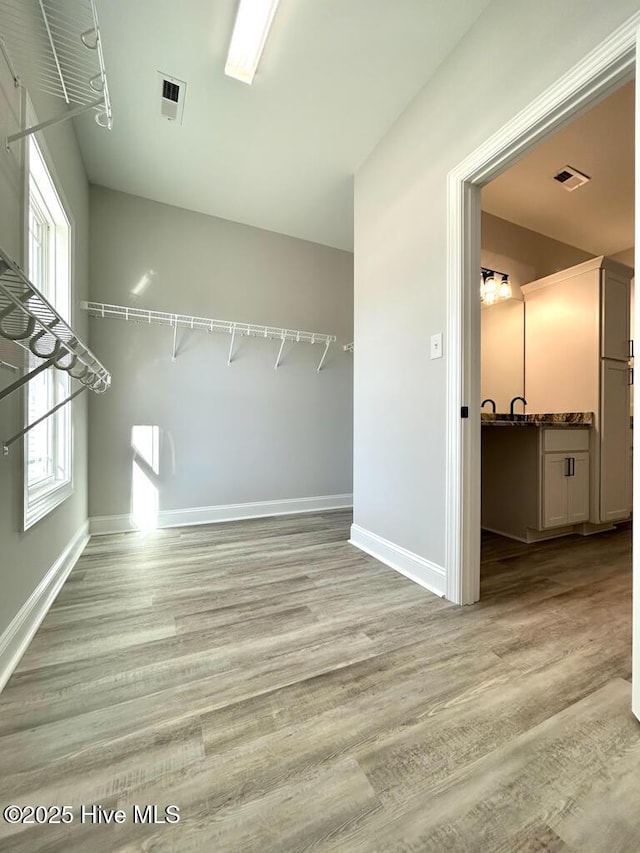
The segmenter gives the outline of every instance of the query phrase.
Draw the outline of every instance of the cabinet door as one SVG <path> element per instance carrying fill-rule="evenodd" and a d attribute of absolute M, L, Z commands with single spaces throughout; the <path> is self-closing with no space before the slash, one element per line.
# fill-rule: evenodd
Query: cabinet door
<path fill-rule="evenodd" d="M 568 454 L 558 453 L 546 453 L 543 457 L 542 521 L 542 527 L 546 528 L 568 524 L 567 510 L 568 506 L 567 500 L 568 462 Z"/>
<path fill-rule="evenodd" d="M 630 332 L 630 281 L 607 270 L 602 270 L 601 307 L 602 316 L 601 329 L 601 356 L 605 358 L 628 361 L 630 352 L 629 344 Z"/>
<path fill-rule="evenodd" d="M 631 508 L 629 504 L 629 435 L 630 431 L 629 368 L 625 362 L 603 360 L 602 367 L 600 421 L 600 518 L 602 522 L 619 520 L 629 516 Z"/>
<path fill-rule="evenodd" d="M 567 518 L 569 524 L 587 521 L 589 517 L 590 494 L 589 489 L 589 454 L 585 452 L 571 454 L 570 475 L 567 479 Z"/>

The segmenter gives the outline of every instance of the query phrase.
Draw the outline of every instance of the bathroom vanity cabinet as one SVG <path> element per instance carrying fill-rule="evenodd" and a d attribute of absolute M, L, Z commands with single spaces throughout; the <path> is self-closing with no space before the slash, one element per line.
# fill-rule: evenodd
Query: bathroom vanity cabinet
<path fill-rule="evenodd" d="M 512 426 L 485 423 L 482 428 L 482 528 L 526 542 L 531 542 L 582 531 L 590 516 L 590 427 L 581 425 L 549 428 L 531 423 L 516 423 Z"/>

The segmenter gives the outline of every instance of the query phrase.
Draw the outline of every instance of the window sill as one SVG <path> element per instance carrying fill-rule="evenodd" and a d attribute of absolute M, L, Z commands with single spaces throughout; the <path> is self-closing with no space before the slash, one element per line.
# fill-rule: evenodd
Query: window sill
<path fill-rule="evenodd" d="M 41 496 L 33 500 L 31 504 L 28 503 L 28 496 L 25 496 L 24 524 L 23 529 L 26 531 L 57 507 L 73 494 L 73 485 L 69 482 L 65 482 Z"/>

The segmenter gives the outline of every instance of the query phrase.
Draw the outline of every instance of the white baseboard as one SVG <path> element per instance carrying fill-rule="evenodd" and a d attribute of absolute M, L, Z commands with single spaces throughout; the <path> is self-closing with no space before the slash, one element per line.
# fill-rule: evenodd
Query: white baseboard
<path fill-rule="evenodd" d="M 441 597 L 445 597 L 446 581 L 446 573 L 444 568 L 355 524 L 351 528 L 351 534 L 350 543 L 428 590 Z"/>
<path fill-rule="evenodd" d="M 28 599 L 21 608 L 0 638 L 0 691 L 2 690 L 19 662 L 57 595 L 77 561 L 89 540 L 89 522 L 87 521 L 78 531 L 51 567 Z"/>
<path fill-rule="evenodd" d="M 349 508 L 353 507 L 353 494 L 348 494 L 326 496 L 213 506 L 160 511 L 158 515 L 157 528 L 166 528 L 217 523 L 255 518 L 305 513 L 310 513 Z M 116 515 L 90 518 L 91 536 L 134 531 L 138 529 L 131 515 Z"/>

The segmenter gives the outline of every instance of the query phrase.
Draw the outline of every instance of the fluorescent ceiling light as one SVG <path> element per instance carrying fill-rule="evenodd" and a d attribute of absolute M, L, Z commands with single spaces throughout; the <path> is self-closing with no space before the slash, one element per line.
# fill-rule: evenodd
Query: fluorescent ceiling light
<path fill-rule="evenodd" d="M 251 84 L 255 74 L 279 0 L 240 0 L 225 69 L 226 74 L 247 84 Z"/>

